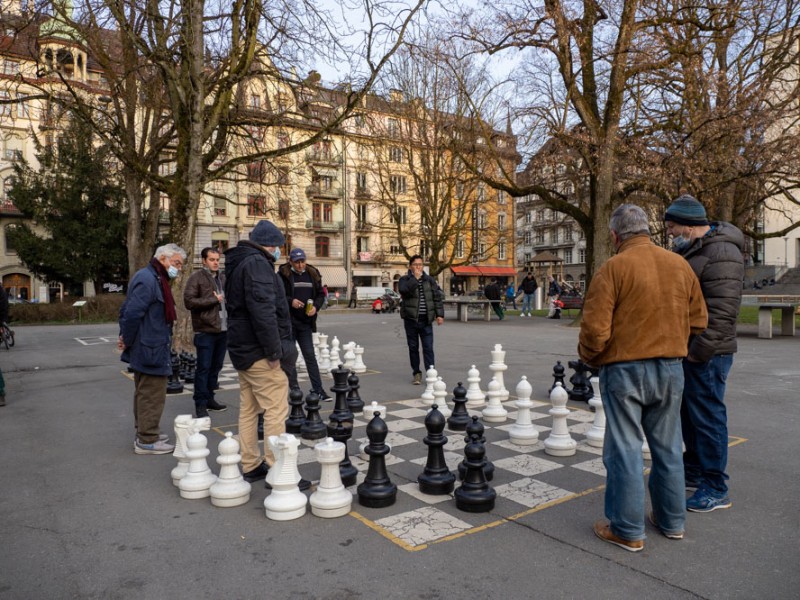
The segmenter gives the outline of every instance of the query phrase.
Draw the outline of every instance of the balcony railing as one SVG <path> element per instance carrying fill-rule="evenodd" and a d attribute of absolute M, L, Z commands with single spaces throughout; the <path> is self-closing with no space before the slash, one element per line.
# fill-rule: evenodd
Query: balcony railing
<path fill-rule="evenodd" d="M 342 164 L 342 158 L 341 154 L 322 150 L 310 149 L 306 151 L 305 156 L 307 161 L 323 164 L 336 165 Z"/>
<path fill-rule="evenodd" d="M 317 184 L 312 184 L 307 186 L 305 191 L 308 196 L 341 199 L 343 195 L 341 188 L 338 187 L 334 187 L 326 189 Z"/>
<path fill-rule="evenodd" d="M 306 228 L 311 229 L 325 231 L 341 231 L 343 228 L 343 221 L 325 221 L 310 219 L 306 219 Z"/>
<path fill-rule="evenodd" d="M 372 224 L 368 222 L 364 221 L 356 221 L 355 224 L 355 230 L 360 231 L 370 231 L 372 228 Z"/>

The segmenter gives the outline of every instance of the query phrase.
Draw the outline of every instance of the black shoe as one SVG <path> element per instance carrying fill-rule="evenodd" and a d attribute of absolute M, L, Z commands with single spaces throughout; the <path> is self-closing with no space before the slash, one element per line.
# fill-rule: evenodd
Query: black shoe
<path fill-rule="evenodd" d="M 319 394 L 321 403 L 322 402 L 330 402 L 334 399 L 324 391 Z"/>
<path fill-rule="evenodd" d="M 212 400 L 207 403 L 207 410 L 212 411 L 222 412 L 227 410 L 227 405 L 219 403 L 214 400 Z"/>
<path fill-rule="evenodd" d="M 209 417 L 208 409 L 204 408 L 197 408 L 196 411 L 196 417 L 199 418 Z"/>
<path fill-rule="evenodd" d="M 260 480 L 264 480 L 269 470 L 268 465 L 263 461 L 258 467 L 250 471 L 243 473 L 243 477 L 245 481 L 252 483 Z"/>
<path fill-rule="evenodd" d="M 299 490 L 302 491 L 308 490 L 311 486 L 311 481 L 301 478 L 298 484 Z M 271 490 L 273 486 L 267 482 L 265 482 L 265 488 Z"/>

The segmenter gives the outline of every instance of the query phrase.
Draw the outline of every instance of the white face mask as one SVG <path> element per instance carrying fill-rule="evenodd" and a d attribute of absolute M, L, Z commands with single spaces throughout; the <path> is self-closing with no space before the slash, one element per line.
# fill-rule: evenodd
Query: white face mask
<path fill-rule="evenodd" d="M 171 265 L 170 265 L 167 270 L 168 275 L 170 279 L 174 279 L 178 276 L 179 272 L 179 271 L 175 266 Z"/>

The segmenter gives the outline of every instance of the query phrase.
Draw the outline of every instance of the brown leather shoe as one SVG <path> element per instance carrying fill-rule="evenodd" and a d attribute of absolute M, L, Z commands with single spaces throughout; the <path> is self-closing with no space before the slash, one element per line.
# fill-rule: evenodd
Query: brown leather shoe
<path fill-rule="evenodd" d="M 594 523 L 593 530 L 597 537 L 630 552 L 638 552 L 644 549 L 644 540 L 626 540 L 617 536 L 611 531 L 609 523 L 604 518 Z"/>

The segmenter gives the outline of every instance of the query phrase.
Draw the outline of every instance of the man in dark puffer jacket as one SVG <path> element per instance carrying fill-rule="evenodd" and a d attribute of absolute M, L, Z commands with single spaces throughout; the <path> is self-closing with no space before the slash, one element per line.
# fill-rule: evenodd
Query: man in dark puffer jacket
<path fill-rule="evenodd" d="M 687 487 L 695 487 L 696 491 L 687 501 L 687 509 L 694 512 L 707 512 L 732 506 L 726 482 L 729 478 L 726 472 L 728 439 L 726 407 L 724 403 L 726 380 L 733 362 L 733 354 L 737 351 L 736 324 L 740 306 L 744 273 L 743 249 L 744 237 L 739 229 L 727 222 L 709 222 L 704 208 L 693 196 L 683 195 L 674 201 L 665 214 L 667 230 L 673 237 L 676 251 L 686 259 L 699 279 L 708 310 L 708 329 L 690 340 L 689 353 L 683 364 L 685 380 L 682 407 L 682 427 L 685 446 L 684 463 Z"/>

